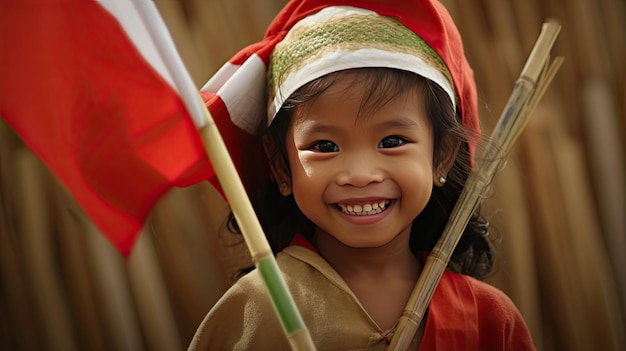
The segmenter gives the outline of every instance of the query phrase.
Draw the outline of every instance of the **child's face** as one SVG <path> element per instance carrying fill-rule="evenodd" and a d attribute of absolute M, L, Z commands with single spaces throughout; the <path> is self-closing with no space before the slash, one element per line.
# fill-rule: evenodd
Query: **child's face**
<path fill-rule="evenodd" d="M 402 233 L 408 238 L 412 221 L 425 207 L 430 197 L 433 185 L 433 143 L 432 128 L 418 93 L 410 92 L 392 100 L 380 108 L 357 117 L 364 89 L 364 85 L 345 76 L 294 116 L 287 135 L 287 150 L 291 174 L 292 190 L 296 201 L 301 210 L 316 226 L 316 233 L 327 233 L 348 246 L 361 248 L 383 246 Z"/>

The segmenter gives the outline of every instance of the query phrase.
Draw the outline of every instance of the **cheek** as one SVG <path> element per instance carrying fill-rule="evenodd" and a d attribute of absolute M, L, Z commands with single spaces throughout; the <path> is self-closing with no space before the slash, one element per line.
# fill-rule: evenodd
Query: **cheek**
<path fill-rule="evenodd" d="M 310 196 L 311 193 L 321 191 L 325 186 L 326 182 L 324 172 L 309 165 L 305 162 L 292 164 L 291 168 L 292 180 L 292 185 L 295 196 L 302 195 Z"/>
<path fill-rule="evenodd" d="M 307 178 L 311 178 L 315 176 L 315 170 L 311 163 L 312 162 L 307 162 L 306 159 L 301 159 L 303 158 L 296 157 L 294 160 L 293 167 L 295 167 L 302 176 Z"/>
<path fill-rule="evenodd" d="M 316 188 L 315 183 L 317 179 L 315 170 L 309 163 L 299 157 L 297 150 L 290 150 L 289 155 L 289 165 L 291 173 L 292 190 L 295 198 L 298 203 L 311 196 L 311 190 Z"/>
<path fill-rule="evenodd" d="M 434 184 L 433 185 L 432 164 L 426 161 L 422 163 L 412 163 L 408 162 L 404 164 L 400 164 L 396 167 L 395 178 L 396 180 L 405 194 L 410 199 L 414 199 L 421 207 L 421 204 L 425 205 L 428 201 L 432 192 Z"/>
<path fill-rule="evenodd" d="M 292 183 L 297 184 L 295 183 L 304 182 L 314 174 L 312 168 L 309 163 L 308 163 L 300 157 L 300 153 L 293 146 L 288 149 L 288 158 L 289 166 L 292 177 Z"/>

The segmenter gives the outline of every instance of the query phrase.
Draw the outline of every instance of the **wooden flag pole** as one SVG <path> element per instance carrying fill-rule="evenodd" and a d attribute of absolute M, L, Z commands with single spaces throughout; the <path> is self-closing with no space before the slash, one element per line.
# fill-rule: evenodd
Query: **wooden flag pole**
<path fill-rule="evenodd" d="M 484 196 L 497 172 L 501 167 L 512 146 L 528 121 L 529 117 L 562 63 L 562 57 L 558 57 L 550 64 L 550 51 L 560 31 L 560 25 L 555 22 L 547 22 L 543 24 L 541 32 L 536 42 L 499 120 L 492 133 L 488 144 L 477 159 L 477 164 L 470 175 L 445 228 L 441 237 L 426 260 L 423 270 L 410 297 L 391 342 L 390 350 L 407 350 L 423 318 L 428 305 L 445 270 L 456 246 L 471 216 Z"/>
<path fill-rule="evenodd" d="M 201 131 L 206 148 L 221 185 L 242 233 L 254 263 L 264 281 L 274 307 L 293 350 L 315 350 L 314 346 L 308 330 L 304 324 L 293 299 L 288 290 L 276 263 L 274 256 L 243 186 L 241 180 L 225 146 L 217 127 L 206 109 L 205 110 L 206 117 L 209 122 Z"/>
<path fill-rule="evenodd" d="M 213 118 L 202 101 L 178 53 L 165 24 L 152 1 L 136 1 L 134 4 L 148 30 L 151 37 L 174 80 L 174 84 L 181 95 L 201 134 L 208 155 L 245 240 L 253 261 L 263 280 L 275 310 L 288 340 L 293 350 L 315 350 L 311 337 L 279 270 L 273 253 L 252 206 L 236 169 Z"/>

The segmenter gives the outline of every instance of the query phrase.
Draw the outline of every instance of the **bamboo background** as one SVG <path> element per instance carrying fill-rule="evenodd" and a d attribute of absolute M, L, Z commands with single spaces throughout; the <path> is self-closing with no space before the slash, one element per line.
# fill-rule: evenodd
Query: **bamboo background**
<path fill-rule="evenodd" d="M 499 239 L 498 270 L 488 281 L 506 292 L 522 311 L 539 350 L 626 350 L 626 64 L 626 3 L 619 0 L 445 0 L 463 36 L 467 55 L 475 71 L 484 129 L 488 132 L 498 117 L 545 18 L 556 18 L 563 26 L 553 54 L 565 56 L 565 63 L 511 154 L 506 168 L 498 174 L 491 195 L 483 204 L 492 221 L 492 234 Z M 129 260 L 124 260 L 101 236 L 44 166 L 21 143 L 0 121 L 0 350 L 184 350 L 203 316 L 231 283 L 231 274 L 249 261 L 240 239 L 222 230 L 227 207 L 207 184 L 173 190 L 157 204 Z M 198 87 L 238 50 L 260 39 L 270 21 L 286 1 L 282 0 L 155 0 Z"/>

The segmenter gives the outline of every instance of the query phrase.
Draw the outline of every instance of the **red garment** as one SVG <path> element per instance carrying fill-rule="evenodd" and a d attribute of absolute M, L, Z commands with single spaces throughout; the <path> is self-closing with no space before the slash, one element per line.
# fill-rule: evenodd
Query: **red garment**
<path fill-rule="evenodd" d="M 426 322 L 426 328 L 418 350 L 422 351 L 433 350 L 535 350 L 534 345 L 526 324 L 521 315 L 511 300 L 503 292 L 492 286 L 467 276 L 455 273 L 447 270 L 442 277 L 430 302 Z M 299 235 L 294 238 L 292 244 L 304 247 L 316 252 L 315 248 L 305 239 Z"/>
<path fill-rule="evenodd" d="M 535 350 L 529 331 L 521 315 L 511 300 L 501 291 L 490 285 L 467 276 L 446 270 L 430 302 L 424 335 L 419 348 L 420 351 L 433 350 Z"/>

